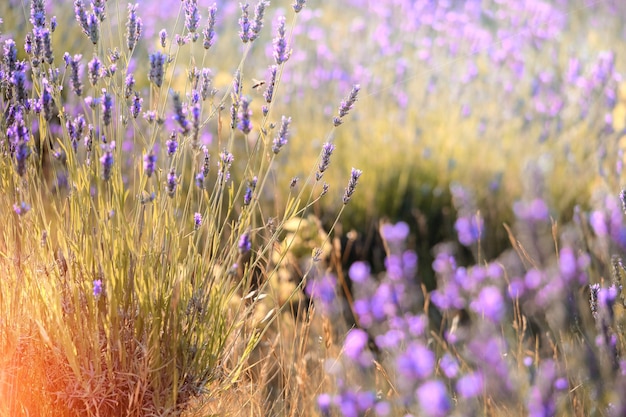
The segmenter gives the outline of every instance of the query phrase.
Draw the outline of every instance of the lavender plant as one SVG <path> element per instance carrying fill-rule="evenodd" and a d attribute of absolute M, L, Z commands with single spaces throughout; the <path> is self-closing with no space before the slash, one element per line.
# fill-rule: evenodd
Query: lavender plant
<path fill-rule="evenodd" d="M 247 19 L 247 5 L 241 7 L 241 60 L 229 72 L 236 75 L 232 84 L 216 87 L 208 63 L 217 61 L 212 52 L 221 23 L 220 7 L 189 0 L 181 4 L 176 25 L 159 31 L 145 24 L 143 4 L 75 0 L 72 16 L 52 17 L 53 4 L 35 0 L 30 5 L 26 39 L 17 39 L 10 31 L 2 35 L 3 52 L 0 70 L 0 105 L 2 109 L 0 206 L 8 218 L 0 237 L 1 259 L 6 273 L 0 285 L 2 379 L 9 378 L 12 390 L 1 389 L 2 412 L 17 413 L 24 409 L 40 415 L 180 415 L 193 399 L 237 384 L 247 368 L 250 355 L 281 308 L 261 321 L 251 320 L 273 271 L 267 260 L 287 221 L 303 217 L 318 200 L 314 167 L 285 208 L 272 207 L 263 202 L 278 171 L 279 151 L 288 147 L 288 132 L 292 119 L 272 108 L 290 52 L 288 46 L 295 19 L 288 26 L 284 17 L 273 45 L 276 57 L 271 84 L 263 101 L 251 99 L 245 81 L 252 68 L 246 58 L 254 43 L 260 42 L 269 1 L 257 2 L 252 20 Z M 78 32 L 87 46 L 61 53 L 70 43 L 58 42 L 54 33 L 58 22 L 65 30 Z M 353 194 L 360 171 L 353 170 L 347 195 Z M 232 109 L 230 126 L 222 111 L 230 104 Z M 305 285 L 292 288 L 293 296 Z M 7 15 L 21 21 L 19 13 Z M 202 34 L 202 48 L 196 47 Z"/>

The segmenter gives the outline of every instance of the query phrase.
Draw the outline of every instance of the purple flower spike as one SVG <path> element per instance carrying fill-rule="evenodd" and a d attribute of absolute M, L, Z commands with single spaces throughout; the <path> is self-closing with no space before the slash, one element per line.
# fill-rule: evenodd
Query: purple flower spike
<path fill-rule="evenodd" d="M 352 89 L 349 95 L 341 102 L 338 112 L 338 116 L 333 119 L 333 123 L 335 127 L 340 126 L 343 122 L 343 117 L 345 117 L 353 107 L 357 99 L 358 94 L 360 90 L 360 84 L 355 84 Z"/>
<path fill-rule="evenodd" d="M 197 213 L 194 213 L 194 228 L 195 230 L 199 229 L 202 223 L 202 217 L 200 213 L 199 212 L 195 212 Z"/>
<path fill-rule="evenodd" d="M 207 26 L 203 29 L 203 45 L 204 49 L 208 49 L 214 44 L 215 38 L 215 33 L 214 26 L 215 28 L 217 10 L 217 6 L 215 3 L 209 8 L 208 13 L 209 13 Z"/>
<path fill-rule="evenodd" d="M 285 26 L 286 18 L 282 16 L 278 18 L 278 23 L 277 36 L 273 39 L 274 49 L 273 55 L 277 65 L 280 65 L 286 62 L 290 57 L 292 52 L 287 43 L 286 36 L 286 30 Z"/>
<path fill-rule="evenodd" d="M 287 145 L 288 131 L 289 125 L 291 122 L 291 118 L 286 117 L 282 115 L 281 121 L 281 125 L 277 135 L 274 139 L 273 143 L 272 150 L 274 154 L 278 154 L 283 146 Z"/>
<path fill-rule="evenodd" d="M 474 372 L 463 376 L 457 381 L 456 385 L 456 389 L 460 396 L 467 399 L 476 397 L 482 395 L 484 387 L 483 377 L 479 372 Z"/>
<path fill-rule="evenodd" d="M 318 181 L 322 178 L 323 174 L 328 168 L 330 162 L 330 158 L 335 147 L 332 143 L 328 142 L 323 145 L 322 151 L 321 158 L 316 175 L 316 180 Z"/>
<path fill-rule="evenodd" d="M 347 205 L 355 191 L 359 179 L 362 174 L 362 171 L 354 168 L 352 168 L 351 172 L 351 176 L 348 185 L 345 189 L 343 200 L 343 205 Z"/>
<path fill-rule="evenodd" d="M 362 366 L 367 367 L 371 365 L 372 356 L 370 352 L 366 350 L 369 338 L 367 333 L 361 329 L 351 329 L 346 336 L 343 347 L 345 355 Z"/>
<path fill-rule="evenodd" d="M 489 286 L 482 289 L 477 298 L 470 304 L 470 308 L 478 314 L 494 322 L 497 322 L 501 320 L 505 312 L 506 308 L 503 297 L 499 289 L 494 286 Z"/>
<path fill-rule="evenodd" d="M 239 248 L 240 253 L 244 254 L 249 253 L 252 247 L 252 241 L 251 243 L 249 232 L 245 232 L 240 238 L 238 245 L 238 250 Z"/>
<path fill-rule="evenodd" d="M 93 281 L 93 294 L 95 298 L 99 298 L 101 296 L 103 289 L 102 285 L 102 281 L 99 279 Z"/>
<path fill-rule="evenodd" d="M 425 383 L 417 389 L 416 393 L 421 409 L 425 416 L 432 417 L 440 417 L 447 416 L 451 408 L 451 404 L 444 383 L 439 380 L 433 380 Z"/>

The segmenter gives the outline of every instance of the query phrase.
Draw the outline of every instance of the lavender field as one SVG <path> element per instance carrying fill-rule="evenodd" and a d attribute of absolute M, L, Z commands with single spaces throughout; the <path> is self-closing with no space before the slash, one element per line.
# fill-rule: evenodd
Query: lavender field
<path fill-rule="evenodd" d="M 0 3 L 0 304 L 0 416 L 186 416 L 419 417 L 468 416 L 626 416 L 626 260 L 626 60 L 626 3 L 620 0 L 260 0 L 250 3 L 221 0 L 174 0 L 123 2 L 116 0 L 6 0 Z"/>

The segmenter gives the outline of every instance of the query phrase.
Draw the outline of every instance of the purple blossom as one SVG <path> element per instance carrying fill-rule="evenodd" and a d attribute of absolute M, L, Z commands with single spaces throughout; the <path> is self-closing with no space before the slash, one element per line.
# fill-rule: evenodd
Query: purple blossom
<path fill-rule="evenodd" d="M 132 115 L 134 119 L 136 119 L 140 113 L 142 108 L 143 98 L 141 98 L 138 92 L 134 92 L 132 103 L 130 110 Z"/>
<path fill-rule="evenodd" d="M 186 116 L 186 111 L 183 106 L 180 96 L 179 92 L 174 92 L 172 95 L 175 114 L 173 118 L 179 125 L 183 134 L 183 135 L 187 135 L 191 131 L 191 127 L 189 122 Z"/>
<path fill-rule="evenodd" d="M 178 147 L 177 135 L 176 131 L 172 131 L 169 138 L 166 142 L 166 144 L 167 152 L 168 156 L 172 157 L 176 151 Z"/>
<path fill-rule="evenodd" d="M 401 221 L 395 224 L 390 223 L 386 223 L 382 225 L 380 230 L 382 238 L 389 243 L 394 244 L 401 243 L 405 241 L 410 233 L 410 229 L 407 223 Z"/>
<path fill-rule="evenodd" d="M 273 41 L 274 49 L 273 56 L 275 61 L 277 65 L 281 65 L 289 59 L 291 55 L 291 50 L 287 44 L 285 24 L 286 19 L 283 15 L 278 18 L 278 23 L 277 34 Z"/>
<path fill-rule="evenodd" d="M 166 47 L 167 33 L 166 29 L 162 29 L 159 33 L 159 39 L 161 47 L 164 48 Z"/>
<path fill-rule="evenodd" d="M 485 318 L 497 323 L 501 320 L 506 310 L 506 306 L 500 290 L 494 286 L 487 286 L 481 290 L 477 298 L 470 303 L 470 308 L 475 312 Z"/>
<path fill-rule="evenodd" d="M 369 337 L 365 331 L 361 329 L 351 329 L 347 334 L 343 346 L 343 351 L 347 357 L 364 367 L 371 365 L 372 356 L 370 352 L 366 349 Z"/>
<path fill-rule="evenodd" d="M 337 278 L 332 274 L 327 274 L 307 281 L 305 289 L 305 293 L 315 301 L 317 306 L 325 313 L 328 314 L 335 311 L 334 304 L 336 297 Z"/>
<path fill-rule="evenodd" d="M 348 273 L 350 278 L 353 282 L 361 284 L 367 282 L 365 281 L 369 278 L 371 269 L 367 263 L 359 261 L 352 263 L 349 269 Z"/>
<path fill-rule="evenodd" d="M 213 96 L 216 92 L 212 85 L 212 74 L 211 70 L 207 68 L 203 68 L 201 72 L 201 96 L 203 101 Z"/>
<path fill-rule="evenodd" d="M 252 245 L 249 232 L 247 230 L 246 232 L 242 234 L 239 240 L 238 247 L 240 253 L 245 254 L 251 251 Z"/>
<path fill-rule="evenodd" d="M 102 118 L 104 126 L 108 126 L 111 123 L 112 117 L 113 100 L 112 95 L 107 92 L 103 88 L 102 103 Z"/>
<path fill-rule="evenodd" d="M 102 285 L 102 281 L 99 279 L 93 281 L 93 294 L 96 299 L 100 297 L 102 293 L 103 289 Z"/>
<path fill-rule="evenodd" d="M 169 197 L 173 198 L 175 196 L 176 190 L 178 184 L 178 180 L 175 169 L 176 168 L 172 167 L 169 172 L 167 176 L 166 187 L 166 191 Z"/>
<path fill-rule="evenodd" d="M 25 202 L 22 201 L 19 205 L 14 203 L 13 208 L 14 212 L 19 216 L 25 215 L 31 208 L 31 206 Z"/>
<path fill-rule="evenodd" d="M 306 0 L 294 0 L 296 1 L 292 4 L 293 10 L 294 8 L 295 13 L 299 13 L 302 10 L 306 3 Z"/>
<path fill-rule="evenodd" d="M 157 159 L 157 158 L 153 151 L 150 151 L 149 153 L 144 156 L 144 170 L 145 174 L 149 177 L 151 177 L 155 170 Z"/>
<path fill-rule="evenodd" d="M 477 397 L 483 394 L 484 387 L 483 378 L 481 372 L 471 372 L 471 373 L 464 375 L 457 381 L 456 385 L 456 389 L 460 396 L 467 399 Z"/>
<path fill-rule="evenodd" d="M 99 58 L 95 54 L 93 58 L 88 64 L 88 71 L 90 83 L 94 86 L 97 84 L 98 80 L 102 77 L 103 69 L 102 64 Z"/>
<path fill-rule="evenodd" d="M 100 22 L 97 17 L 94 13 L 89 13 L 87 17 L 87 34 L 93 45 L 97 45 L 99 38 L 99 28 Z"/>
<path fill-rule="evenodd" d="M 194 228 L 195 230 L 199 229 L 202 223 L 202 217 L 200 213 L 199 212 L 195 212 L 194 215 Z"/>
<path fill-rule="evenodd" d="M 31 0 L 30 19 L 30 23 L 36 28 L 44 28 L 45 24 L 46 15 L 45 8 L 45 0 Z"/>
<path fill-rule="evenodd" d="M 124 81 L 124 97 L 129 98 L 133 93 L 133 89 L 135 86 L 135 78 L 132 73 L 128 73 L 125 80 Z"/>
<path fill-rule="evenodd" d="M 362 174 L 362 171 L 354 168 L 352 168 L 351 173 L 350 179 L 346 188 L 345 189 L 343 199 L 343 205 L 347 205 L 355 191 L 359 179 Z"/>
<path fill-rule="evenodd" d="M 288 133 L 289 124 L 292 122 L 290 117 L 281 116 L 281 125 L 278 132 L 277 136 L 274 138 L 273 143 L 272 150 L 274 154 L 278 154 L 283 146 L 287 144 Z"/>
<path fill-rule="evenodd" d="M 214 29 L 216 21 L 217 5 L 214 3 L 208 10 L 208 21 L 206 26 L 203 31 L 203 47 L 208 50 L 214 43 L 215 35 L 215 31 Z"/>
<path fill-rule="evenodd" d="M 115 148 L 115 142 L 112 142 L 111 145 L 103 145 L 104 153 L 100 159 L 102 167 L 102 177 L 106 182 L 110 179 L 112 171 L 112 167 L 114 162 L 113 151 Z"/>
<path fill-rule="evenodd" d="M 482 217 L 476 215 L 474 216 L 466 216 L 460 217 L 455 221 L 455 226 L 458 236 L 459 242 L 465 246 L 470 246 L 479 241 L 483 233 L 484 223 Z"/>
<path fill-rule="evenodd" d="M 338 110 L 338 116 L 333 119 L 333 123 L 335 127 L 340 126 L 343 122 L 343 117 L 345 117 L 353 107 L 357 99 L 358 94 L 360 90 L 360 84 L 355 84 L 352 88 L 351 92 L 349 94 L 341 103 Z"/>
<path fill-rule="evenodd" d="M 457 360 L 453 356 L 446 352 L 442 357 L 439 363 L 440 368 L 446 377 L 450 378 L 454 378 L 458 375 L 459 369 L 459 364 Z"/>
<path fill-rule="evenodd" d="M 141 35 L 142 25 L 141 19 L 137 15 L 138 3 L 132 4 L 129 3 L 127 7 L 128 7 L 128 16 L 126 26 L 126 34 L 127 46 L 129 51 L 133 51 Z"/>
<path fill-rule="evenodd" d="M 316 180 L 318 181 L 322 178 L 323 174 L 328 168 L 330 162 L 330 158 L 335 147 L 332 143 L 326 142 L 323 146 L 317 173 L 316 174 Z"/>
<path fill-rule="evenodd" d="M 200 19 L 200 16 L 198 8 L 197 0 L 184 0 L 185 22 L 185 27 L 192 35 L 192 41 L 195 42 L 198 37 L 197 31 Z"/>
<path fill-rule="evenodd" d="M 239 35 L 243 43 L 247 43 L 250 39 L 252 35 L 251 32 L 251 24 L 249 18 L 249 11 L 248 13 L 249 3 L 239 5 L 241 6 L 241 16 L 239 20 L 239 24 L 240 28 Z"/>
<path fill-rule="evenodd" d="M 82 83 L 80 80 L 80 72 L 79 74 L 81 68 L 80 63 L 81 58 L 82 60 L 82 55 L 78 54 L 73 56 L 69 62 L 70 70 L 71 71 L 70 78 L 70 84 L 75 94 L 80 97 L 82 94 L 82 87 L 83 89 Z"/>
<path fill-rule="evenodd" d="M 275 65 L 273 65 L 269 67 L 269 72 L 270 74 L 266 89 L 264 93 L 264 98 L 267 103 L 271 103 L 272 100 L 275 87 L 276 80 L 277 74 L 277 68 L 279 68 Z"/>
<path fill-rule="evenodd" d="M 251 42 L 258 38 L 260 32 L 263 26 L 263 20 L 266 7 L 270 4 L 268 0 L 260 0 L 257 4 L 255 8 L 255 13 L 254 20 L 251 26 L 250 31 L 249 40 Z"/>
<path fill-rule="evenodd" d="M 440 417 L 447 416 L 451 408 L 450 400 L 445 386 L 443 382 L 439 380 L 432 380 L 424 383 L 415 391 L 419 402 L 421 411 L 428 417 Z"/>
<path fill-rule="evenodd" d="M 407 346 L 405 351 L 397 358 L 396 367 L 401 375 L 411 381 L 422 380 L 431 376 L 435 369 L 435 354 L 428 348 L 417 342 L 412 342 Z"/>
<path fill-rule="evenodd" d="M 252 111 L 250 108 L 250 99 L 246 97 L 242 97 L 240 101 L 240 109 L 238 115 L 238 128 L 246 135 L 250 133 L 252 129 L 252 124 L 251 119 L 252 115 Z"/>
<path fill-rule="evenodd" d="M 14 40 L 10 39 L 6 39 L 4 44 L 3 53 L 3 60 L 5 65 L 8 72 L 11 73 L 16 70 L 17 58 L 17 48 Z"/>
<path fill-rule="evenodd" d="M 164 66 L 167 60 L 167 56 L 158 51 L 149 55 L 150 68 L 148 78 L 155 86 L 160 87 L 162 86 L 164 74 Z"/>

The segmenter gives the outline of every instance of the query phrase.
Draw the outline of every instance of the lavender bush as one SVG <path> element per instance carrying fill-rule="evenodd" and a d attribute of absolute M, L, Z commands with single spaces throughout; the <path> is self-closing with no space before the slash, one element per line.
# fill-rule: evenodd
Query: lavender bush
<path fill-rule="evenodd" d="M 276 77 L 267 84 L 262 99 L 253 100 L 246 56 L 261 37 L 269 2 L 262 0 L 251 10 L 242 4 L 239 23 L 242 46 L 233 47 L 230 53 L 241 52 L 228 83 L 220 86 L 206 63 L 215 61 L 212 51 L 221 22 L 217 4 L 202 6 L 195 0 L 180 2 L 177 26 L 157 31 L 142 19 L 143 4 L 75 0 L 71 16 L 68 8 L 36 0 L 31 3 L 3 5 L 3 19 L 11 22 L 2 35 L 3 50 L 0 77 L 2 117 L 0 143 L 2 181 L 0 203 L 7 218 L 1 232 L 2 264 L 5 271 L 0 288 L 2 373 L 0 395 L 2 413 L 48 415 L 177 415 L 188 409 L 193 399 L 222 391 L 239 382 L 259 341 L 281 310 L 280 305 L 261 318 L 255 312 L 281 256 L 273 263 L 268 262 L 273 247 L 280 242 L 286 222 L 300 220 L 329 189 L 314 175 L 317 163 L 290 192 L 285 207 L 271 207 L 272 188 L 289 188 L 290 182 L 276 166 L 289 142 L 292 118 L 273 108 L 291 50 L 290 34 L 304 2 L 296 2 L 290 10 L 273 10 L 286 16 L 274 36 L 274 58 L 265 62 Z M 354 191 L 362 171 L 353 170 L 342 202 L 345 206 Z M 356 98 L 356 89 L 347 103 L 340 104 L 341 119 L 346 116 Z M 70 43 L 68 33 L 83 40 L 74 50 L 63 51 Z M 329 123 L 329 148 L 335 127 Z M 325 153 L 322 159 L 327 169 L 330 155 Z M 294 286 L 290 298 L 304 283 Z"/>

